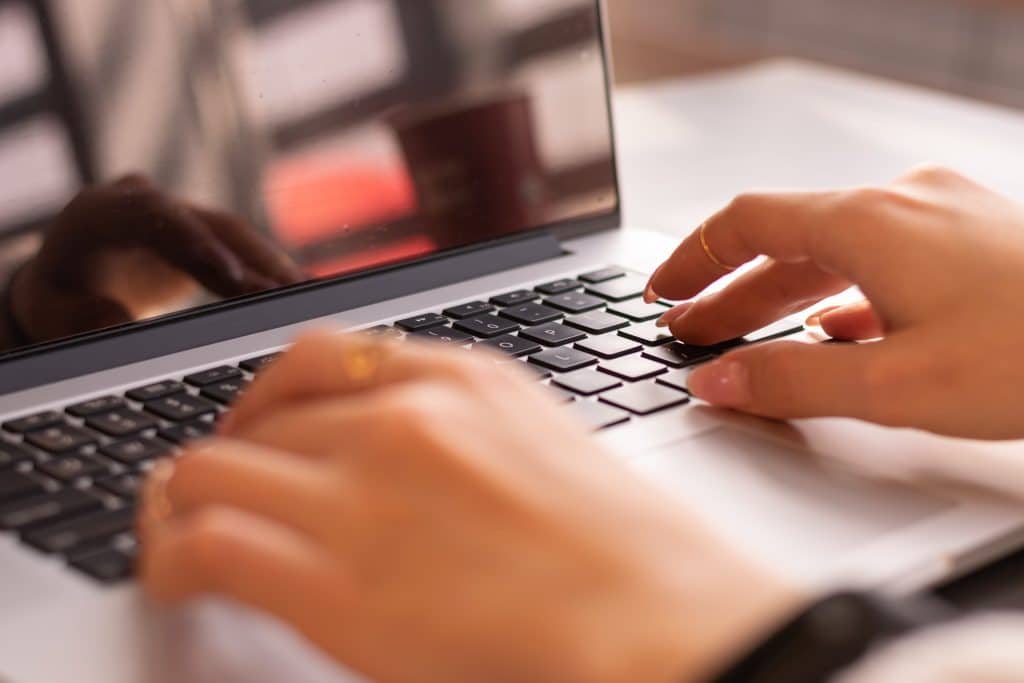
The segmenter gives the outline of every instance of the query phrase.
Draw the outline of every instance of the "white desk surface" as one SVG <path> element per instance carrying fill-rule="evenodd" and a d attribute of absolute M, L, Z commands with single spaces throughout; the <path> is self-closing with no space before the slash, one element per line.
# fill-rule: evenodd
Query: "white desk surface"
<path fill-rule="evenodd" d="M 912 166 L 927 162 L 948 165 L 1002 192 L 1024 200 L 1024 113 L 804 62 L 780 60 L 709 75 L 619 88 L 614 98 L 625 224 L 683 236 L 739 192 L 755 188 L 810 188 L 885 183 Z"/>

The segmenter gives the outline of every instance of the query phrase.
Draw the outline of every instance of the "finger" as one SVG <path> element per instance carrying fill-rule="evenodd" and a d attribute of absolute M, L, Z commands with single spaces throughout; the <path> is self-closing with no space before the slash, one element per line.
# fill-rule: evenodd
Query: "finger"
<path fill-rule="evenodd" d="M 246 267 L 277 285 L 286 285 L 298 283 L 308 278 L 286 254 L 254 229 L 235 216 L 228 213 L 199 206 L 192 204 L 189 209 L 205 223 L 222 242 L 232 249 Z"/>
<path fill-rule="evenodd" d="M 209 594 L 214 594 L 229 598 L 276 616 L 308 635 L 317 631 L 313 621 L 326 611 L 336 618 L 336 610 L 323 610 L 323 602 L 344 593 L 344 587 L 322 550 L 308 539 L 286 527 L 251 513 L 227 507 L 210 507 L 187 517 L 170 519 L 152 532 L 141 547 L 140 574 L 144 587 L 153 598 L 164 603 L 176 603 Z"/>
<path fill-rule="evenodd" d="M 714 405 L 772 418 L 799 418 L 833 416 L 845 416 L 880 422 L 888 420 L 890 402 L 895 396 L 877 390 L 879 377 L 885 368 L 892 367 L 902 353 L 900 346 L 893 341 L 866 344 L 808 344 L 793 342 L 780 342 L 757 345 L 735 351 L 693 371 L 689 379 L 689 388 L 693 395 Z"/>
<path fill-rule="evenodd" d="M 274 362 L 243 395 L 221 425 L 221 434 L 232 435 L 256 418 L 291 402 L 346 395 L 401 382 L 430 377 L 462 378 L 486 362 L 482 357 L 446 349 L 436 344 L 405 342 L 400 344 L 368 338 L 355 334 L 339 334 L 327 331 L 305 335 L 283 356 Z"/>
<path fill-rule="evenodd" d="M 876 339 L 885 336 L 885 325 L 871 304 L 866 300 L 835 308 L 820 315 L 819 323 L 825 333 L 836 339 L 843 340 L 858 341 Z"/>
<path fill-rule="evenodd" d="M 197 447 L 175 462 L 172 476 L 168 480 L 165 493 L 172 509 L 178 514 L 187 514 L 210 505 L 224 505 L 258 514 L 313 536 L 322 535 L 326 523 L 321 512 L 324 506 L 341 496 L 342 481 L 335 471 L 311 460 L 296 458 L 291 454 L 255 444 L 226 440 L 212 440 Z"/>
<path fill-rule="evenodd" d="M 881 191 L 854 190 L 845 192 L 755 194 L 742 195 L 706 222 L 702 241 L 700 229 L 687 237 L 650 282 L 651 289 L 659 296 L 675 300 L 691 298 L 728 273 L 708 255 L 704 248 L 704 241 L 718 261 L 731 267 L 739 267 L 763 255 L 785 263 L 813 262 L 822 269 L 859 284 L 895 252 L 892 246 L 897 237 L 891 229 L 876 229 L 888 222 L 881 219 L 888 195 Z"/>
<path fill-rule="evenodd" d="M 823 271 L 812 263 L 785 263 L 769 260 L 754 269 L 740 276 L 726 288 L 700 298 L 682 314 L 670 321 L 670 329 L 678 339 L 692 344 L 709 345 L 736 338 L 762 328 L 782 318 L 805 309 L 823 299 L 846 289 L 850 284 L 840 277 Z"/>
<path fill-rule="evenodd" d="M 81 247 L 94 250 L 114 246 L 142 246 L 150 248 L 170 265 L 190 275 L 205 288 L 219 296 L 234 296 L 251 292 L 252 285 L 246 282 L 246 271 L 240 259 L 200 220 L 183 204 L 135 178 L 98 191 L 98 197 L 89 200 L 93 209 L 92 222 L 101 221 L 99 225 L 104 232 L 104 239 L 98 241 L 92 233 Z"/>

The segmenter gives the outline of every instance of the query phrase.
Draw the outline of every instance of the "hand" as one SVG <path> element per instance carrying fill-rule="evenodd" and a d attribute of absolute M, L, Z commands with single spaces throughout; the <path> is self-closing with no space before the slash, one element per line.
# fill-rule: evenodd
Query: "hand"
<path fill-rule="evenodd" d="M 868 300 L 819 314 L 813 321 L 840 340 L 882 340 L 861 344 L 808 344 L 781 342 L 740 349 L 694 371 L 689 382 L 693 393 L 711 403 L 774 418 L 849 416 L 892 426 L 916 427 L 951 435 L 986 438 L 1024 437 L 1024 408 L 1021 400 L 1024 383 L 1024 316 L 1020 315 L 1024 286 L 1024 208 L 950 171 L 928 168 L 910 173 L 889 187 L 815 193 L 746 194 L 707 221 L 704 234 L 713 255 L 728 266 L 740 266 L 762 255 L 769 257 L 722 290 L 673 309 L 663 320 L 680 340 L 705 345 L 740 336 L 857 284 Z M 678 301 L 694 297 L 727 272 L 708 257 L 696 232 L 655 272 L 648 293 Z"/>
<path fill-rule="evenodd" d="M 63 209 L 46 235 L 39 252 L 23 266 L 10 285 L 13 312 L 23 332 L 34 341 L 44 341 L 124 323 L 161 312 L 173 304 L 195 294 L 198 285 L 221 297 L 239 296 L 302 281 L 302 274 L 287 257 L 251 228 L 229 214 L 188 204 L 163 194 L 142 177 L 130 175 L 118 181 L 84 190 Z"/>
<path fill-rule="evenodd" d="M 149 592 L 163 603 L 211 593 L 233 597 L 286 620 L 334 658 L 379 681 L 687 681 L 708 673 L 782 615 L 797 599 L 787 588 L 735 557 L 682 511 L 608 455 L 523 371 L 486 354 L 415 344 L 389 345 L 318 333 L 301 340 L 254 384 L 223 428 L 225 439 L 212 441 L 178 460 L 166 486 L 152 485 L 142 517 L 142 577 Z M 167 520 L 155 513 L 167 500 L 173 513 Z"/>

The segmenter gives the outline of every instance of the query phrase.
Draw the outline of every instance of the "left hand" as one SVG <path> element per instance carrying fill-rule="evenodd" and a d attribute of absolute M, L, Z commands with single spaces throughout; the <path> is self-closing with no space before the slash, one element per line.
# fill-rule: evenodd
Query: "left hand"
<path fill-rule="evenodd" d="M 689 681 L 708 675 L 796 603 L 795 593 L 734 555 L 666 496 L 643 482 L 608 454 L 515 364 L 488 355 L 413 343 L 395 344 L 317 333 L 302 340 L 257 381 L 222 428 L 223 437 L 201 446 L 152 478 L 142 518 L 142 577 L 152 597 L 169 604 L 210 593 L 228 596 L 286 620 L 338 661 L 379 681 Z"/>

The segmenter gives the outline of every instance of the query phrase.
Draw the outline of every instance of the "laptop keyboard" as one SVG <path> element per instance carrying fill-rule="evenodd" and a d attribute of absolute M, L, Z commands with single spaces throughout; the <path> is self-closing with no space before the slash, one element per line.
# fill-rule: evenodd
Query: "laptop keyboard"
<path fill-rule="evenodd" d="M 138 548 L 133 526 L 136 500 L 147 470 L 160 458 L 171 456 L 183 443 L 212 434 L 218 417 L 278 354 L 269 354 L 133 388 L 120 395 L 102 396 L 54 410 L 27 415 L 4 422 L 0 439 L 0 527 L 38 551 L 63 558 L 67 565 L 107 584 L 130 578 Z M 641 298 L 647 278 L 615 266 L 603 269 L 422 314 L 363 330 L 369 334 L 399 338 L 409 336 L 459 346 L 497 350 L 534 371 L 537 381 L 547 383 L 556 398 L 593 430 L 605 429 L 688 403 L 686 380 L 687 369 L 751 340 L 737 340 L 708 348 L 682 344 L 652 322 L 668 309 L 668 303 L 645 304 Z M 783 329 L 765 338 L 784 336 L 801 328 Z"/>

